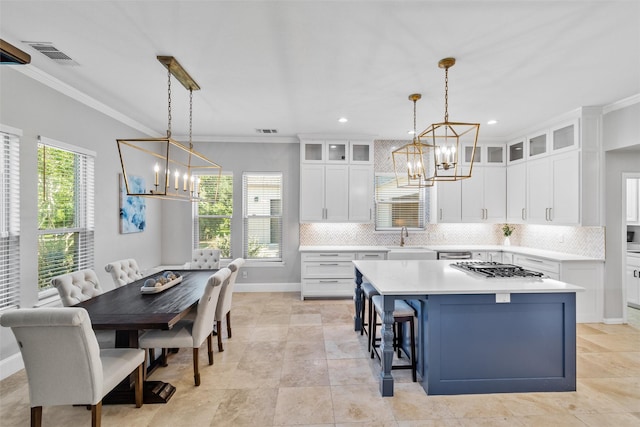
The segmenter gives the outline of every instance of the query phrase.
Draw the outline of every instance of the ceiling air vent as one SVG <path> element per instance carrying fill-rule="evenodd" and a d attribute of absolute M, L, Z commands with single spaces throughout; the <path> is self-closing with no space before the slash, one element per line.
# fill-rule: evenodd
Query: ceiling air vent
<path fill-rule="evenodd" d="M 56 48 L 52 43 L 48 42 L 35 42 L 23 41 L 27 44 L 33 48 L 49 58 L 55 62 L 62 65 L 79 65 L 79 64 L 63 52 Z"/>
<path fill-rule="evenodd" d="M 276 134 L 278 133 L 277 129 L 256 129 L 256 133 L 265 134 Z"/>

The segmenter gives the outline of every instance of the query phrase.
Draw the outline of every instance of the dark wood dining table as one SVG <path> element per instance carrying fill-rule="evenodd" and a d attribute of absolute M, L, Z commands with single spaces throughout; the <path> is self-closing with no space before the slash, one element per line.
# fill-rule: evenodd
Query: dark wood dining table
<path fill-rule="evenodd" d="M 115 330 L 116 340 L 116 347 L 138 348 L 138 338 L 141 331 L 152 329 L 170 329 L 180 320 L 185 317 L 196 304 L 202 295 L 208 278 L 218 270 L 171 270 L 182 275 L 182 282 L 158 293 L 144 293 L 140 290 L 146 279 L 159 275 L 161 271 L 77 304 L 75 306 L 85 308 L 88 312 L 94 330 Z M 166 403 L 175 391 L 175 386 L 161 381 L 144 381 L 144 403 Z M 106 404 L 111 403 L 116 404 L 134 402 L 132 382 L 126 380 L 102 401 Z M 158 365 L 159 361 L 151 361 L 147 369 L 147 374 L 151 373 Z"/>

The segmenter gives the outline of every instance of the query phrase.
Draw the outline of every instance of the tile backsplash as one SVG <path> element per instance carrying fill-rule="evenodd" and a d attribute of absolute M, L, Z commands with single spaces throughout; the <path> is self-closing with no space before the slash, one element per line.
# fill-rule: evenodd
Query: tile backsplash
<path fill-rule="evenodd" d="M 581 227 L 513 224 L 514 231 L 510 238 L 511 245 L 568 253 L 601 259 L 605 258 L 605 238 L 604 227 Z M 340 246 L 352 245 L 381 246 L 398 245 L 400 238 L 399 231 L 375 231 L 375 224 L 339 223 L 300 223 L 300 245 L 307 246 L 323 245 Z M 410 230 L 409 235 L 405 240 L 407 245 L 501 245 L 504 240 L 501 228 L 503 224 L 479 224 L 457 223 L 455 224 L 429 224 L 425 230 L 416 231 Z"/>

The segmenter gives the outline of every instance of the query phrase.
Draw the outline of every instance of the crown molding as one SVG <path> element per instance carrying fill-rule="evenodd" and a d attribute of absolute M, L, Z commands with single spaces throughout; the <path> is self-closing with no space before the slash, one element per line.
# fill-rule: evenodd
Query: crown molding
<path fill-rule="evenodd" d="M 640 102 L 640 94 L 636 94 L 631 96 L 615 102 L 604 106 L 603 109 L 603 114 L 605 114 L 634 105 Z"/>

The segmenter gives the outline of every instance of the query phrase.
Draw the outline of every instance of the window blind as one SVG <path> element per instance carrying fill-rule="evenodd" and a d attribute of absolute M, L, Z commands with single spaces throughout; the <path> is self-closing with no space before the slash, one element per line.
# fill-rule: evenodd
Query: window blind
<path fill-rule="evenodd" d="M 41 137 L 38 149 L 38 283 L 39 292 L 51 288 L 50 281 L 55 276 L 75 271 L 94 267 L 94 169 L 95 155 L 91 152 Z"/>
<path fill-rule="evenodd" d="M 411 228 L 425 228 L 425 189 L 415 188 L 397 187 L 395 175 L 383 174 L 376 174 L 375 178 L 376 230 L 394 229 L 404 226 Z"/>
<path fill-rule="evenodd" d="M 233 175 L 229 173 L 223 173 L 218 184 L 218 175 L 200 175 L 200 192 L 202 200 L 193 204 L 193 249 L 208 248 L 220 249 L 221 258 L 229 259 L 232 255 L 231 244 L 231 238 L 233 207 Z M 216 192 L 217 187 L 217 197 L 214 201 L 210 200 Z"/>
<path fill-rule="evenodd" d="M 4 125 L 0 131 L 2 142 L 0 149 L 0 163 L 1 167 L 0 174 L 0 310 L 18 305 L 20 294 L 20 237 L 19 168 L 19 131 L 5 132 Z"/>
<path fill-rule="evenodd" d="M 283 202 L 282 173 L 243 173 L 243 258 L 248 259 L 282 261 L 283 222 L 282 211 Z"/>

